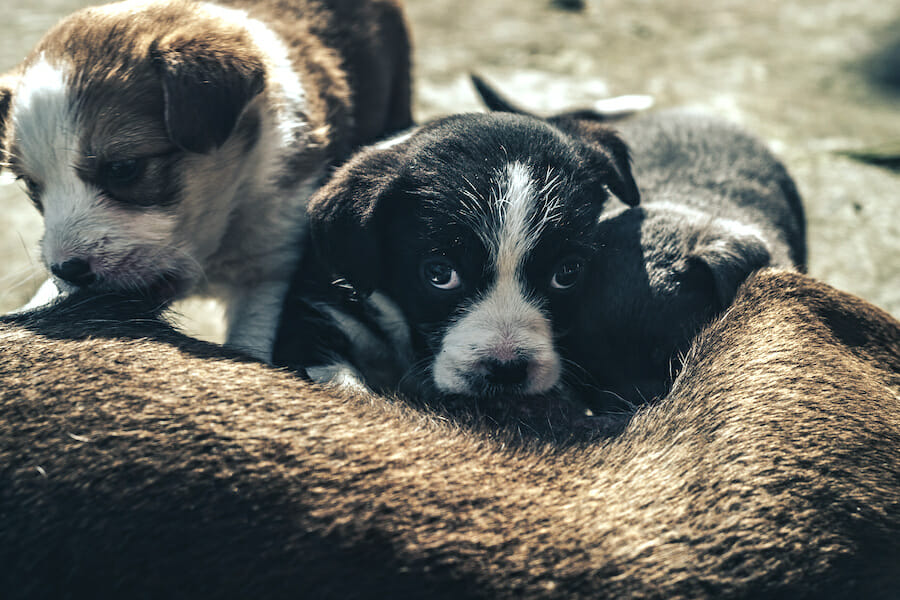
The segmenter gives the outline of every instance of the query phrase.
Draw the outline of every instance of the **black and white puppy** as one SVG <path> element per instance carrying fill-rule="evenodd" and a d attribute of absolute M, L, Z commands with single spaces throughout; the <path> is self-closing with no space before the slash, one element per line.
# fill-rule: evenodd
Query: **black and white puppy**
<path fill-rule="evenodd" d="M 415 360 L 424 364 L 423 374 L 438 393 L 474 396 L 498 393 L 543 394 L 560 384 L 566 358 L 563 349 L 584 303 L 584 283 L 596 250 L 600 214 L 612 196 L 633 207 L 640 199 L 631 173 L 627 149 L 615 132 L 594 121 L 570 117 L 540 119 L 523 115 L 494 113 L 453 116 L 430 123 L 395 141 L 362 151 L 337 172 L 310 202 L 311 236 L 326 270 L 346 280 L 358 296 L 376 298 L 380 315 L 399 313 L 409 325 L 409 340 Z M 365 329 L 353 325 L 345 339 L 360 339 Z"/>
<path fill-rule="evenodd" d="M 784 166 L 761 141 L 735 125 L 710 116 L 684 110 L 670 109 L 617 121 L 616 128 L 629 148 L 642 199 L 640 207 L 613 208 L 602 215 L 597 230 L 597 247 L 583 291 L 584 303 L 564 347 L 581 380 L 598 391 L 613 392 L 600 395 L 635 402 L 663 394 L 677 371 L 677 359 L 701 327 L 729 306 L 739 286 L 751 272 L 766 266 L 805 271 L 807 258 L 805 213 L 795 184 Z M 528 114 L 477 77 L 472 79 L 484 103 L 494 111 Z M 608 121 L 610 115 L 577 109 L 566 115 L 589 121 Z"/>
<path fill-rule="evenodd" d="M 382 147 L 367 149 L 343 167 L 310 203 L 312 238 L 327 269 L 349 282 L 358 298 L 370 297 L 349 311 L 324 299 L 305 305 L 306 315 L 317 315 L 322 340 L 344 340 L 331 365 L 321 350 L 316 358 L 326 376 L 366 374 L 381 360 L 393 365 L 393 376 L 407 368 L 420 395 L 423 384 L 442 395 L 537 395 L 562 386 L 593 408 L 607 410 L 664 393 L 676 370 L 674 360 L 704 323 L 727 308 L 742 280 L 764 265 L 803 270 L 806 261 L 804 209 L 786 168 L 759 141 L 734 126 L 712 118 L 670 111 L 636 117 L 618 124 L 622 138 L 600 123 L 606 116 L 580 111 L 548 120 L 517 114 L 460 115 L 437 121 Z M 642 203 L 629 166 L 629 152 L 622 139 L 630 143 Z M 381 364 L 374 372 L 392 373 Z"/>
<path fill-rule="evenodd" d="M 50 30 L 26 59 L 0 80 L 0 147 L 6 167 L 23 183 L 46 224 L 40 253 L 58 289 L 138 290 L 165 303 L 195 292 L 212 294 L 227 303 L 228 343 L 268 360 L 281 306 L 305 231 L 306 202 L 329 167 L 347 156 L 354 147 L 411 124 L 408 39 L 398 0 L 223 0 L 215 3 L 189 0 L 130 0 L 79 11 Z"/>

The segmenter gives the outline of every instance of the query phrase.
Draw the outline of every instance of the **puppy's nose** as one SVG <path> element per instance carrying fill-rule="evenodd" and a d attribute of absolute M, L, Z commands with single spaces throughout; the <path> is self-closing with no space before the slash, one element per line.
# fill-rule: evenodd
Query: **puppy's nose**
<path fill-rule="evenodd" d="M 61 264 L 55 264 L 51 266 L 52 273 L 63 280 L 79 287 L 85 287 L 96 281 L 96 276 L 92 271 L 88 262 L 79 258 L 74 258 L 66 261 Z"/>
<path fill-rule="evenodd" d="M 526 381 L 529 361 L 524 359 L 515 359 L 511 361 L 503 361 L 491 359 L 484 362 L 483 365 L 486 371 L 485 378 L 490 384 L 495 385 L 510 386 L 522 384 Z"/>

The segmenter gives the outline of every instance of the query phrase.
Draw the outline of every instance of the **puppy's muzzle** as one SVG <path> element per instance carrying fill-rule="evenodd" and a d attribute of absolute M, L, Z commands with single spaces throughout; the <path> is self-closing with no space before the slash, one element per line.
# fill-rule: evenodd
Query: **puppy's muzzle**
<path fill-rule="evenodd" d="M 86 287 L 97 281 L 97 276 L 93 272 L 89 263 L 83 259 L 77 258 L 72 258 L 60 264 L 55 264 L 51 265 L 51 272 L 60 279 L 68 283 L 78 287 Z"/>

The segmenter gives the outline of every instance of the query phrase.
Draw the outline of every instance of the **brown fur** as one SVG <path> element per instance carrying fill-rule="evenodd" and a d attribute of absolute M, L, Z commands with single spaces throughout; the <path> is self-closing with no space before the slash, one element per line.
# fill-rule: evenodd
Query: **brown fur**
<path fill-rule="evenodd" d="M 0 582 L 5 597 L 327 598 L 897 598 L 900 576 L 900 325 L 883 311 L 800 274 L 763 272 L 745 283 L 729 312 L 699 336 L 669 397 L 637 413 L 621 435 L 600 444 L 556 446 L 542 442 L 516 443 L 501 431 L 462 426 L 380 397 L 339 398 L 317 390 L 284 373 L 222 354 L 223 350 L 179 336 L 136 306 L 80 298 L 30 317 L 5 317 L 0 333 Z M 94 321 L 100 307 L 108 321 Z"/>
<path fill-rule="evenodd" d="M 139 290 L 167 303 L 196 293 L 212 295 L 226 304 L 227 344 L 269 361 L 283 299 L 301 249 L 308 196 L 355 147 L 410 124 L 409 45 L 399 0 L 224 0 L 220 3 L 185 0 L 127 0 L 77 11 L 48 32 L 22 64 L 0 83 L 0 132 L 7 164 L 46 218 L 40 256 L 62 293 L 87 285 L 96 290 Z"/>
<path fill-rule="evenodd" d="M 263 66 L 244 31 L 223 30 L 223 24 L 213 19 L 198 18 L 190 0 L 174 0 L 146 12 L 144 16 L 130 20 L 104 13 L 105 7 L 90 8 L 76 13 L 52 29 L 19 67 L 0 80 L 0 132 L 5 119 L 16 76 L 43 53 L 52 56 L 69 55 L 77 66 L 80 79 L 76 94 L 91 94 L 93 103 L 112 114 L 124 108 L 145 118 L 163 114 L 163 95 L 157 70 L 162 67 L 162 78 L 179 63 L 195 68 L 207 65 L 205 71 L 186 73 L 182 79 L 193 79 L 205 85 L 195 85 L 182 97 L 195 103 L 177 124 L 192 124 L 191 118 L 204 120 L 211 113 L 226 112 L 227 130 L 213 141 L 221 145 L 247 101 L 262 89 Z M 297 155 L 295 163 L 307 173 L 326 156 L 336 161 L 346 156 L 354 147 L 411 124 L 410 44 L 399 0 L 226 0 L 212 3 L 240 8 L 269 25 L 288 47 L 308 98 L 308 121 L 313 134 L 311 146 L 318 152 Z M 201 153 L 214 144 L 192 144 L 187 148 Z M 99 115 L 85 114 L 85 122 L 103 122 Z M 234 94 L 234 87 L 246 86 L 248 94 Z M 219 97 L 209 95 L 208 88 L 218 88 Z M 229 105 L 242 97 L 244 102 L 239 105 Z"/>

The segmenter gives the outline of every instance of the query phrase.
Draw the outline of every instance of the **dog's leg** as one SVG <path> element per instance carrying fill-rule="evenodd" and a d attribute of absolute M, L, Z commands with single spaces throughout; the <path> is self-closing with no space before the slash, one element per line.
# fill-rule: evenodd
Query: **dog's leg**
<path fill-rule="evenodd" d="M 226 345 L 239 350 L 270 364 L 278 324 L 283 304 L 289 285 L 288 281 L 265 281 L 251 288 L 238 291 L 230 297 L 226 314 L 227 324 Z"/>

